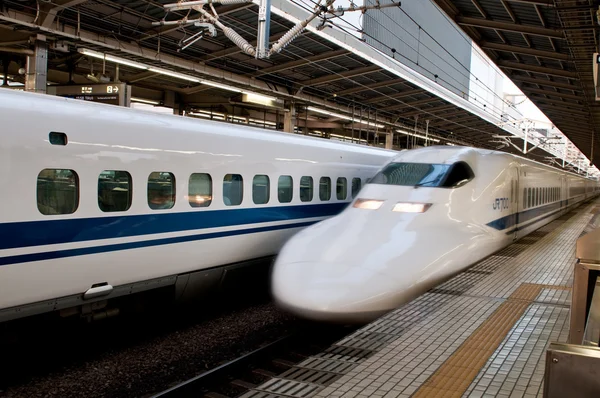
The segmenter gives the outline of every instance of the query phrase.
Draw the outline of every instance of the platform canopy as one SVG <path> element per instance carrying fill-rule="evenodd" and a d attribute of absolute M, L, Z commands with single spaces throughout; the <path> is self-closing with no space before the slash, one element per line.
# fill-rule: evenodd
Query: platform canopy
<path fill-rule="evenodd" d="M 586 156 L 596 164 L 600 148 L 598 129 L 600 125 L 600 104 L 596 99 L 593 75 L 594 53 L 598 51 L 598 37 L 600 26 L 597 15 L 600 1 L 590 0 L 434 0 L 487 54 L 510 78 Z"/>

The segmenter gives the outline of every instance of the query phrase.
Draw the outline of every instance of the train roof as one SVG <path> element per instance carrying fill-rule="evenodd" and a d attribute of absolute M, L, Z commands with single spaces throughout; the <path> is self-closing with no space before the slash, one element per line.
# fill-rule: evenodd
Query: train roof
<path fill-rule="evenodd" d="M 220 122 L 176 115 L 162 114 L 149 111 L 98 103 L 94 103 L 80 100 L 49 95 L 10 90 L 0 90 L 0 102 L 4 105 L 2 111 L 12 113 L 11 108 L 29 112 L 34 108 L 38 117 L 42 117 L 46 114 L 65 109 L 71 111 L 69 116 L 105 120 L 109 117 L 106 112 L 111 112 L 110 119 L 114 121 L 121 119 L 125 122 L 131 122 L 131 115 L 138 115 L 145 124 L 154 124 L 162 126 L 177 121 L 179 128 L 192 132 L 197 131 L 199 125 L 210 126 L 207 133 L 221 135 L 223 139 L 232 138 L 239 136 L 248 137 L 248 129 L 252 134 L 252 138 L 258 140 L 278 140 L 292 144 L 304 143 L 310 145 L 340 150 L 394 156 L 398 151 L 387 149 L 308 136 L 244 125 Z M 33 101 L 39 104 L 30 104 L 25 108 L 20 104 Z"/>

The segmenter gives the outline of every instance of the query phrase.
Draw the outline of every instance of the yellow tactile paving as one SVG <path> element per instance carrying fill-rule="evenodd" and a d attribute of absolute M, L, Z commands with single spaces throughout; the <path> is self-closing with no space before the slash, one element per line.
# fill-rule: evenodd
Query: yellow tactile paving
<path fill-rule="evenodd" d="M 438 369 L 414 394 L 413 398 L 433 398 L 441 397 L 446 398 L 461 397 L 482 368 L 514 325 L 522 316 L 529 305 L 533 302 L 543 289 L 555 289 L 566 290 L 571 288 L 564 286 L 560 286 L 523 283 L 502 303 Z"/>

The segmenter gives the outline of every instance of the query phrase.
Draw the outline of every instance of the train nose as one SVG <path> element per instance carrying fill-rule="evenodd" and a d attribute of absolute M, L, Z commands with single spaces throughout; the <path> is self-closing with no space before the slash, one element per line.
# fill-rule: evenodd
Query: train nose
<path fill-rule="evenodd" d="M 398 290 L 398 284 L 390 277 L 378 272 L 359 267 L 354 267 L 349 265 L 313 262 L 296 262 L 298 263 L 279 264 L 275 269 L 272 279 L 273 295 L 278 305 L 303 318 L 321 321 L 363 323 L 372 320 L 394 308 L 394 301 L 389 293 Z M 321 275 L 315 279 L 315 274 Z"/>

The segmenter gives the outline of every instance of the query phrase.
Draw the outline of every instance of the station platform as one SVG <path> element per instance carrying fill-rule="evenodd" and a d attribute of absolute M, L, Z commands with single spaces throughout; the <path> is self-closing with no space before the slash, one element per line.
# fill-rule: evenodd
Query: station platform
<path fill-rule="evenodd" d="M 570 301 L 577 238 L 588 232 L 586 228 L 600 211 L 600 199 L 585 204 L 534 232 L 396 310 L 391 312 L 336 343 L 323 352 L 308 358 L 293 368 L 245 394 L 243 398 L 292 397 L 472 397 L 542 397 L 546 350 L 550 342 L 568 342 Z"/>

